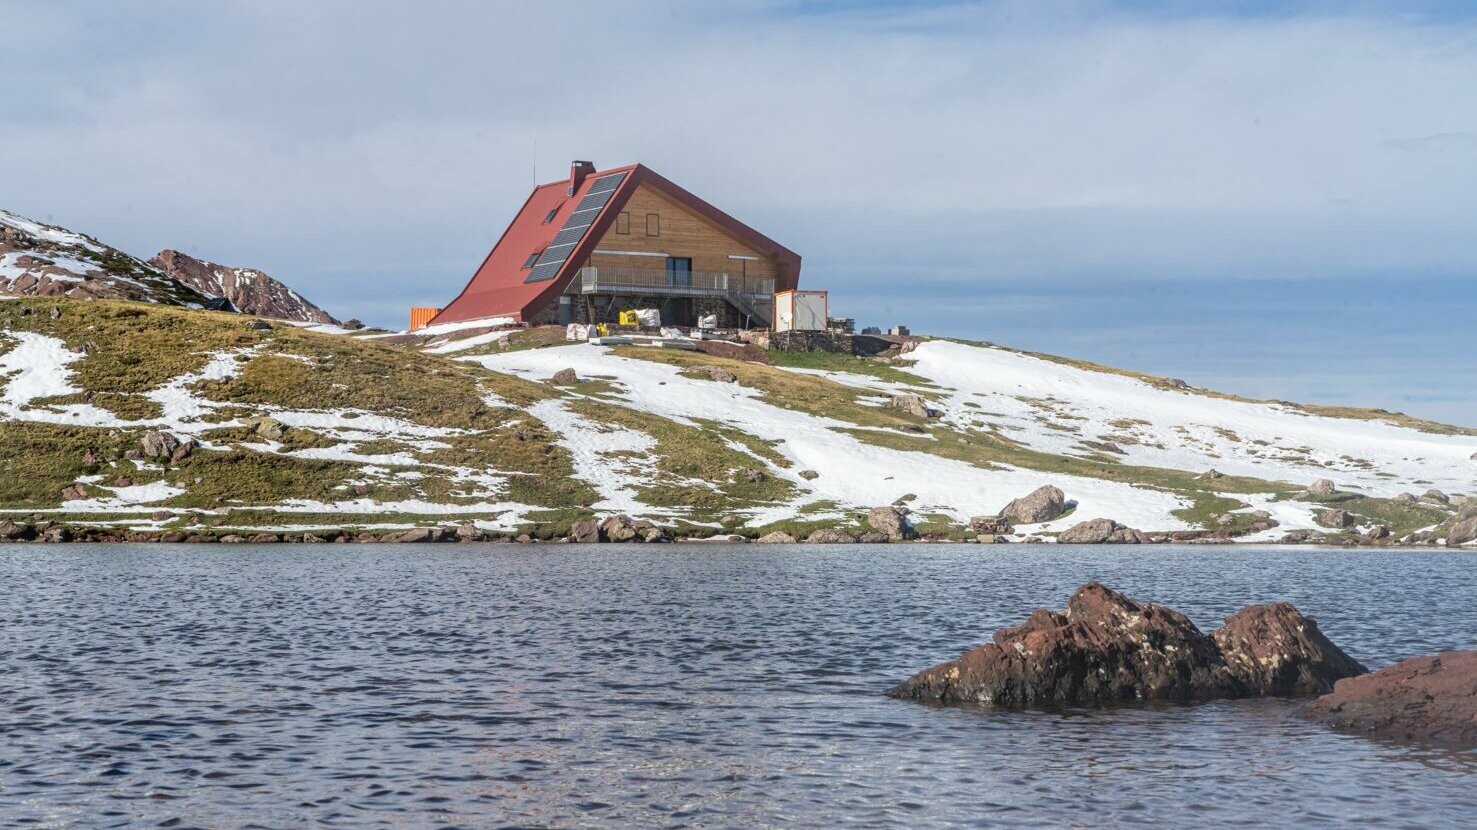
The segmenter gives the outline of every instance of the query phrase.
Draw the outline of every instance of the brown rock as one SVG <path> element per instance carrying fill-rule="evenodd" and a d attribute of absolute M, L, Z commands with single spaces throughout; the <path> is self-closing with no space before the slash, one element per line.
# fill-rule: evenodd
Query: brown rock
<path fill-rule="evenodd" d="M 1316 692 L 1318 684 L 1363 670 L 1316 633 L 1316 626 L 1286 605 L 1244 609 L 1227 621 L 1227 629 L 1207 637 L 1182 614 L 1162 606 L 1137 602 L 1094 582 L 1078 588 L 1063 613 L 1037 609 L 1024 624 L 996 632 L 993 641 L 914 676 L 888 693 L 894 697 L 944 703 L 979 703 L 1010 707 L 1092 704 L 1140 700 L 1191 700 Z M 1229 663 L 1218 640 L 1236 651 Z"/>
<path fill-rule="evenodd" d="M 225 544 L 238 544 L 243 543 L 247 540 L 243 536 L 236 534 L 227 534 L 220 537 L 219 542 Z"/>
<path fill-rule="evenodd" d="M 1014 524 L 1033 524 L 1052 520 L 1066 512 L 1066 499 L 1064 494 L 1057 486 L 1045 485 L 1020 498 L 1013 500 L 1001 510 L 1000 516 Z"/>
<path fill-rule="evenodd" d="M 857 540 L 849 532 L 834 528 L 823 528 L 812 532 L 806 539 L 806 544 L 854 544 Z"/>
<path fill-rule="evenodd" d="M 1456 522 L 1447 533 L 1445 544 L 1449 547 L 1457 547 L 1477 540 L 1477 515 Z"/>
<path fill-rule="evenodd" d="M 1276 696 L 1300 696 L 1326 693 L 1341 678 L 1365 673 L 1367 669 L 1344 653 L 1322 635 L 1313 619 L 1302 615 L 1289 603 L 1274 603 L 1267 605 L 1245 607 L 1227 619 L 1222 627 L 1211 635 L 1224 661 L 1234 675 L 1258 694 Z"/>
<path fill-rule="evenodd" d="M 1326 496 L 1331 495 L 1337 492 L 1336 487 L 1333 481 L 1329 479 L 1318 479 L 1311 484 L 1308 488 L 1308 493 L 1315 496 Z"/>
<path fill-rule="evenodd" d="M 18 525 L 13 521 L 8 518 L 0 522 L 0 541 L 15 541 L 25 539 L 31 537 L 32 531 L 30 527 L 23 525 Z"/>
<path fill-rule="evenodd" d="M 169 458 L 180 445 L 180 440 L 170 433 L 162 431 L 149 432 L 140 440 L 142 455 L 146 458 Z"/>
<path fill-rule="evenodd" d="M 1323 527 L 1339 529 L 1351 527 L 1357 523 L 1354 516 L 1346 511 L 1338 509 L 1324 509 L 1314 514 L 1314 522 Z"/>
<path fill-rule="evenodd" d="M 803 470 L 798 473 L 799 477 L 806 480 L 814 480 L 819 477 L 819 473 L 813 470 L 806 469 L 808 470 Z"/>
<path fill-rule="evenodd" d="M 414 528 L 401 533 L 396 536 L 394 541 L 400 543 L 431 543 L 441 541 L 444 533 L 441 528 Z"/>
<path fill-rule="evenodd" d="M 1337 680 L 1332 692 L 1312 702 L 1306 711 L 1311 716 L 1336 727 L 1384 738 L 1425 742 L 1465 749 L 1477 748 L 1477 650 L 1443 652 L 1437 655 L 1408 659 L 1366 675 Z"/>
<path fill-rule="evenodd" d="M 566 368 L 556 372 L 550 379 L 550 382 L 556 385 L 572 385 L 578 383 L 578 376 L 573 368 Z"/>
<path fill-rule="evenodd" d="M 971 531 L 987 534 L 1010 534 L 1013 530 L 1010 522 L 1001 516 L 974 516 L 969 521 L 968 526 Z"/>
<path fill-rule="evenodd" d="M 1450 504 L 1450 497 L 1439 489 L 1432 488 L 1425 491 L 1420 498 L 1420 501 L 1437 504 L 1445 505 Z"/>
<path fill-rule="evenodd" d="M 1058 543 L 1069 544 L 1132 543 L 1139 541 L 1140 532 L 1123 526 L 1110 519 L 1100 518 L 1079 523 L 1060 533 L 1057 538 Z"/>
<path fill-rule="evenodd" d="M 639 532 L 630 516 L 621 514 L 608 517 L 600 523 L 600 531 L 602 538 L 606 541 L 616 543 L 635 541 L 640 541 Z"/>
<path fill-rule="evenodd" d="M 886 534 L 875 530 L 871 530 L 863 533 L 855 539 L 858 543 L 869 544 L 887 543 L 891 541 L 897 541 L 892 539 Z"/>
<path fill-rule="evenodd" d="M 277 543 L 281 541 L 278 535 L 271 533 L 258 533 L 249 537 L 249 542 L 256 544 L 271 543 Z"/>
<path fill-rule="evenodd" d="M 87 491 L 83 485 L 79 484 L 74 484 L 64 488 L 61 492 L 61 499 L 64 501 L 82 500 L 88 497 Z"/>
<path fill-rule="evenodd" d="M 600 524 L 592 519 L 573 522 L 568 539 L 572 542 L 590 544 L 598 543 L 600 539 Z"/>
<path fill-rule="evenodd" d="M 899 541 L 916 537 L 916 533 L 908 520 L 908 511 L 904 508 L 893 505 L 873 507 L 868 514 L 868 525 L 876 532 L 883 535 L 885 541 Z"/>
<path fill-rule="evenodd" d="M 794 544 L 797 540 L 791 535 L 782 531 L 775 531 L 755 539 L 756 544 Z"/>

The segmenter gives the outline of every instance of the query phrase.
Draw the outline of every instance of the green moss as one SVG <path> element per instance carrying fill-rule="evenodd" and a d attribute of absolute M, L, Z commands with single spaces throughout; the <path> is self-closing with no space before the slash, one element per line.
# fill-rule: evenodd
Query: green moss
<path fill-rule="evenodd" d="M 61 491 L 82 476 L 101 473 L 111 476 L 125 474 L 141 482 L 148 476 L 133 473 L 131 464 L 115 468 L 105 464 L 92 466 L 84 465 L 83 460 L 89 448 L 102 457 L 120 457 L 128 450 L 137 448 L 139 433 L 28 422 L 0 421 L 0 504 L 8 508 L 55 507 L 61 504 Z"/>
<path fill-rule="evenodd" d="M 198 450 L 182 462 L 168 480 L 188 492 L 165 503 L 174 507 L 215 508 L 233 504 L 246 506 L 269 505 L 292 499 L 331 501 L 344 498 L 343 484 L 358 473 L 356 466 L 343 462 L 300 458 L 236 449 L 225 452 Z"/>
<path fill-rule="evenodd" d="M 420 458 L 429 463 L 480 470 L 495 470 L 508 474 L 506 499 L 524 504 L 554 508 L 592 503 L 600 497 L 589 484 L 575 478 L 572 459 L 567 451 L 556 443 L 557 436 L 536 420 L 522 417 L 493 429 L 442 439 L 451 446 L 420 454 Z"/>

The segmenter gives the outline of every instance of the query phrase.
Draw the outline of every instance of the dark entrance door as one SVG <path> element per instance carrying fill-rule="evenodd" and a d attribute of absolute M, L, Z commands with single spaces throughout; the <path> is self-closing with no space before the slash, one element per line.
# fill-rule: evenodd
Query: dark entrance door
<path fill-rule="evenodd" d="M 691 287 L 692 259 L 684 257 L 668 257 L 666 263 L 668 285 L 676 287 Z"/>

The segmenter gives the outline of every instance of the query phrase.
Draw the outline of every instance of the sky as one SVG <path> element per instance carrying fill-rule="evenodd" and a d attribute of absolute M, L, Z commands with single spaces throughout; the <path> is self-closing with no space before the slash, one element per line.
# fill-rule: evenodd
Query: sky
<path fill-rule="evenodd" d="M 217 262 L 262 268 L 341 317 L 402 328 L 410 305 L 442 305 L 459 291 L 538 180 L 563 178 L 571 159 L 592 159 L 600 168 L 641 161 L 803 255 L 802 286 L 830 290 L 832 310 L 866 325 L 908 324 L 915 332 L 974 338 L 1131 368 L 1256 397 L 1380 407 L 1477 427 L 1477 2 L 913 2 L 880 0 L 536 2 L 88 2 L 0 0 L 0 32 L 7 32 L 0 101 L 0 207 L 85 232 L 140 256 L 171 246 Z"/>

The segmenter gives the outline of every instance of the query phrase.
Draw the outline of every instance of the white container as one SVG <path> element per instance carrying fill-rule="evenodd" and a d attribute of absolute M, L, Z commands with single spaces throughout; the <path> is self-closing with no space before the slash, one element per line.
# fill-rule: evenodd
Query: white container
<path fill-rule="evenodd" d="M 826 291 L 811 291 L 791 290 L 774 294 L 774 304 L 773 331 L 821 331 L 827 329 L 828 307 L 828 295 Z"/>

